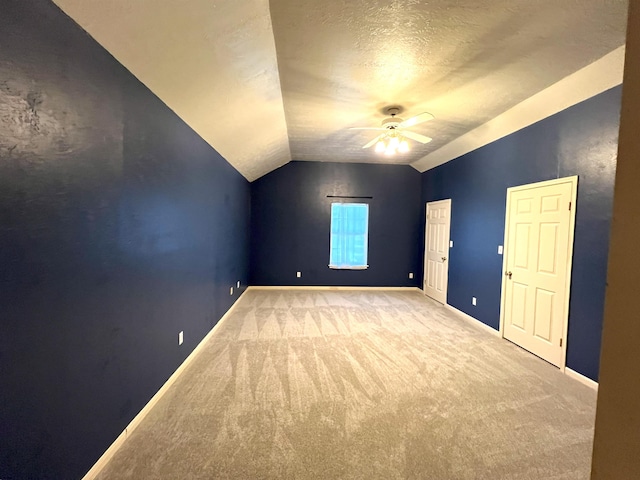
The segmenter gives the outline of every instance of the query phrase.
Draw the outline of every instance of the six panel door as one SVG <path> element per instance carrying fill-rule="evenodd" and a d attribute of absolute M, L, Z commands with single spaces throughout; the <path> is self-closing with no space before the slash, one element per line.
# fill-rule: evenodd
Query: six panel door
<path fill-rule="evenodd" d="M 566 289 L 568 285 L 568 257 L 570 236 L 572 183 L 562 183 L 509 192 L 508 233 L 506 251 L 504 322 L 504 337 L 557 366 L 562 364 L 562 337 L 564 330 Z"/>
<path fill-rule="evenodd" d="M 447 300 L 448 270 L 449 242 L 450 231 L 451 199 L 434 202 L 427 203 L 426 217 L 425 262 L 424 293 L 442 304 L 446 304 Z"/>

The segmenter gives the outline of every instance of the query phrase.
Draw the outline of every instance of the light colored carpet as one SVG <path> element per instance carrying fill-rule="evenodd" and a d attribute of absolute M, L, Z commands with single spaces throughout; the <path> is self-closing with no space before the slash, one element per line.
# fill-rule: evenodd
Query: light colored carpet
<path fill-rule="evenodd" d="M 249 290 L 194 361 L 103 470 L 98 479 L 459 479 L 588 479 L 596 399 L 595 392 L 560 373 L 557 369 L 506 341 L 481 330 L 417 292 L 343 291 L 271 291 Z"/>

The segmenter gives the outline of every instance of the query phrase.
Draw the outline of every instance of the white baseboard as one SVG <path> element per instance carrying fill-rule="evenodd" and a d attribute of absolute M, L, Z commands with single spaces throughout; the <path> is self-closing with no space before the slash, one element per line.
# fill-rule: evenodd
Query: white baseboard
<path fill-rule="evenodd" d="M 571 378 L 572 378 L 597 391 L 599 384 L 593 380 L 567 367 L 565 369 L 565 374 Z"/>
<path fill-rule="evenodd" d="M 454 312 L 459 316 L 469 322 L 496 336 L 501 337 L 500 331 L 496 330 L 471 316 L 461 311 L 450 305 L 445 304 L 444 307 Z M 583 375 L 567 367 L 566 367 L 563 372 L 571 378 L 576 380 L 593 389 L 598 390 L 598 383 Z"/>
<path fill-rule="evenodd" d="M 246 289 L 215 325 L 200 342 L 150 400 L 129 424 L 93 466 L 85 475 L 82 480 L 94 480 L 104 467 L 113 457 L 128 437 L 140 424 L 146 416 L 175 382 L 189 365 L 197 356 L 218 328 L 234 309 L 248 289 Z"/>
<path fill-rule="evenodd" d="M 470 323 L 476 326 L 497 337 L 501 337 L 500 332 L 482 322 L 475 318 L 467 314 L 448 304 L 445 304 L 444 307 L 452 311 L 465 320 Z"/>
<path fill-rule="evenodd" d="M 348 287 L 314 286 L 249 286 L 201 341 L 158 391 L 129 424 L 93 466 L 85 475 L 82 480 L 94 480 L 101 471 L 113 457 L 128 437 L 140 424 L 146 416 L 197 356 L 225 319 L 229 316 L 246 292 L 250 290 L 346 290 L 364 291 L 368 290 L 377 291 L 420 291 L 419 287 Z M 496 336 L 500 337 L 500 332 L 450 305 L 446 304 L 444 306 L 468 322 Z M 598 389 L 598 383 L 567 367 L 564 374 L 596 390 Z"/>
<path fill-rule="evenodd" d="M 304 290 L 327 291 L 349 290 L 354 291 L 420 291 L 419 287 L 373 287 L 351 286 L 249 286 L 246 290 Z"/>
<path fill-rule="evenodd" d="M 462 318 L 476 326 L 479 327 L 495 336 L 501 337 L 500 332 L 469 315 L 446 303 L 444 306 L 455 313 Z M 567 367 L 566 367 L 563 372 L 568 376 L 597 391 L 598 389 L 598 383 L 583 375 Z"/>

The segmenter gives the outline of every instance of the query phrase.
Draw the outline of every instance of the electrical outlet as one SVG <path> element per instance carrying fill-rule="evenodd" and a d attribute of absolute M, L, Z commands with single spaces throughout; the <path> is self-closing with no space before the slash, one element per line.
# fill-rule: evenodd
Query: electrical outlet
<path fill-rule="evenodd" d="M 183 344 L 183 340 L 184 334 L 183 336 L 183 331 L 180 331 L 178 337 L 178 344 L 181 345 Z"/>
<path fill-rule="evenodd" d="M 501 255 L 503 254 L 503 247 L 504 246 L 500 245 L 498 247 L 498 254 Z"/>
<path fill-rule="evenodd" d="M 230 287 L 230 295 L 233 295 L 233 291 L 234 291 L 233 287 Z"/>
<path fill-rule="evenodd" d="M 411 271 L 409 274 L 409 279 L 413 279 L 414 277 L 414 275 Z"/>
<path fill-rule="evenodd" d="M 296 273 L 297 278 L 301 278 L 301 272 L 299 271 L 297 272 Z"/>
<path fill-rule="evenodd" d="M 450 243 L 450 248 L 453 248 L 454 244 L 453 240 L 451 240 Z"/>
<path fill-rule="evenodd" d="M 240 280 L 239 282 L 238 280 L 236 286 L 239 290 L 241 284 Z"/>
<path fill-rule="evenodd" d="M 476 306 L 476 297 L 472 297 L 472 305 L 475 306 Z"/>

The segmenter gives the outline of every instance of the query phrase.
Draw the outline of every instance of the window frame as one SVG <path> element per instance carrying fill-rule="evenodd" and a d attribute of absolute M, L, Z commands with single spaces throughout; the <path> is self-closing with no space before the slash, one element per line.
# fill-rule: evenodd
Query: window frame
<path fill-rule="evenodd" d="M 330 239 L 329 264 L 329 268 L 335 270 L 365 270 L 369 268 L 368 259 L 369 254 L 368 250 L 369 244 L 369 229 L 370 207 L 370 203 L 356 202 L 332 202 L 330 205 L 330 224 L 329 233 Z M 363 206 L 366 207 L 366 222 L 364 234 L 364 265 L 339 265 L 331 263 L 334 244 L 333 239 L 334 235 L 333 232 L 334 218 L 333 214 L 334 210 L 334 205 L 346 206 L 353 205 Z"/>

